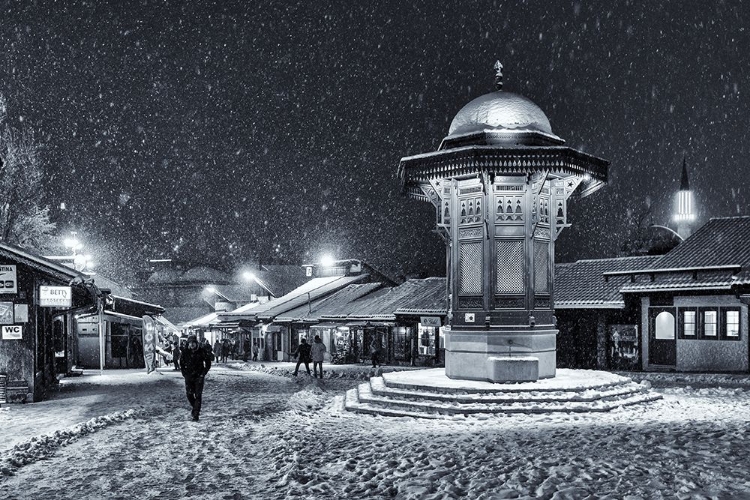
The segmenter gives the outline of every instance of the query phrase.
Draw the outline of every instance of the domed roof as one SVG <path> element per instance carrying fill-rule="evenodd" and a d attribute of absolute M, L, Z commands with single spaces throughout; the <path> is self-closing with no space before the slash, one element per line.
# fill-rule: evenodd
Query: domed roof
<path fill-rule="evenodd" d="M 479 97 L 466 104 L 455 116 L 450 126 L 449 136 L 492 130 L 519 131 L 535 131 L 554 136 L 548 119 L 542 110 L 531 100 L 521 95 L 510 92 L 500 91 L 495 91 Z"/>

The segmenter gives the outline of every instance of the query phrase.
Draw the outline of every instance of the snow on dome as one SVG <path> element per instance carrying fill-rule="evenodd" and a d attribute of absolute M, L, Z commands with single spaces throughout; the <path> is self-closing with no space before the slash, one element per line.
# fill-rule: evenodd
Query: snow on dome
<path fill-rule="evenodd" d="M 466 104 L 456 115 L 451 124 L 449 131 L 449 136 L 489 130 L 536 131 L 553 135 L 549 120 L 541 109 L 529 99 L 521 95 L 503 91 L 495 91 L 479 97 Z"/>

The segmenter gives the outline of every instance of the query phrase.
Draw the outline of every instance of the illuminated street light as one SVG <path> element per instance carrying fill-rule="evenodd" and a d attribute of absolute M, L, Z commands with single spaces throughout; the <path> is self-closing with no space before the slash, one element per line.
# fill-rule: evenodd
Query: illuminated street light
<path fill-rule="evenodd" d="M 320 261 L 320 265 L 324 267 L 331 267 L 335 264 L 335 259 L 330 255 L 326 254 L 321 257 Z"/>

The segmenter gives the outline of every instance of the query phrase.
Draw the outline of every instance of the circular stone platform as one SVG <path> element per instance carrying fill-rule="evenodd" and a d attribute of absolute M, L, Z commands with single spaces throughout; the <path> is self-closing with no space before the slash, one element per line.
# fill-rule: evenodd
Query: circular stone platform
<path fill-rule="evenodd" d="M 636 384 L 630 378 L 602 371 L 558 369 L 556 377 L 531 382 L 505 383 L 451 379 L 446 376 L 443 368 L 385 373 L 381 377 L 374 377 L 347 392 L 343 408 L 349 411 L 389 416 L 399 416 L 435 418 L 445 415 L 463 415 L 489 413 L 604 412 L 623 407 L 661 399 L 661 395 L 650 392 L 647 384 Z"/>
<path fill-rule="evenodd" d="M 535 382 L 503 383 L 452 379 L 447 377 L 443 368 L 433 369 L 384 373 L 383 378 L 388 386 L 440 392 L 491 393 L 536 391 L 540 392 L 571 391 L 582 391 L 629 383 L 631 379 L 604 371 L 590 370 L 557 369 L 555 378 L 541 379 Z"/>

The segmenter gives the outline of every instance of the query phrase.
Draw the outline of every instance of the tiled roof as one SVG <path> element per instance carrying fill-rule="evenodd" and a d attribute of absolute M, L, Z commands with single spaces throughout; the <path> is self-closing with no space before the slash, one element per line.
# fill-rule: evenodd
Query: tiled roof
<path fill-rule="evenodd" d="M 735 278 L 730 271 L 708 270 L 710 271 L 657 273 L 652 275 L 646 274 L 640 274 L 634 277 L 634 281 L 630 283 L 630 279 L 621 287 L 621 293 L 627 293 L 653 291 L 724 290 L 730 290 L 733 285 L 738 284 Z"/>
<path fill-rule="evenodd" d="M 644 269 L 661 256 L 639 256 L 604 259 L 581 260 L 574 263 L 562 263 L 555 266 L 554 308 L 624 308 L 624 301 L 619 290 L 630 278 L 624 275 L 613 276 L 605 279 L 604 272 L 613 272 Z"/>
<path fill-rule="evenodd" d="M 447 278 L 440 277 L 422 279 L 411 295 L 393 312 L 397 315 L 409 315 L 432 314 L 446 315 L 448 310 L 447 297 Z"/>
<path fill-rule="evenodd" d="M 367 281 L 369 277 L 368 273 L 354 276 L 338 276 L 318 278 L 314 278 L 281 297 L 255 307 L 244 306 L 230 312 L 220 313 L 218 318 L 222 321 L 232 321 L 245 320 L 256 321 L 260 320 L 267 321 L 296 308 L 335 292 L 351 284 L 361 281 Z"/>
<path fill-rule="evenodd" d="M 352 284 L 332 294 L 310 303 L 309 306 L 306 304 L 288 311 L 276 317 L 274 321 L 278 322 L 297 321 L 305 321 L 314 322 L 319 321 L 324 318 L 340 317 L 340 312 L 345 305 L 353 301 L 365 296 L 382 287 L 382 283 L 376 282 L 377 283 Z"/>
<path fill-rule="evenodd" d="M 651 267 L 657 269 L 689 268 L 703 266 L 740 265 L 745 269 L 750 269 L 750 215 L 740 217 L 713 218 L 678 246 L 663 256 Z"/>
<path fill-rule="evenodd" d="M 646 292 L 650 291 L 729 290 L 734 286 L 750 284 L 750 216 L 713 218 L 682 243 L 650 265 L 645 267 L 622 287 L 622 293 Z"/>
<path fill-rule="evenodd" d="M 447 310 L 445 290 L 445 278 L 427 278 L 425 279 L 411 279 L 396 287 L 385 289 L 380 293 L 376 293 L 349 304 L 341 313 L 348 313 L 347 318 L 355 320 L 395 320 L 397 314 L 446 314 Z"/>

